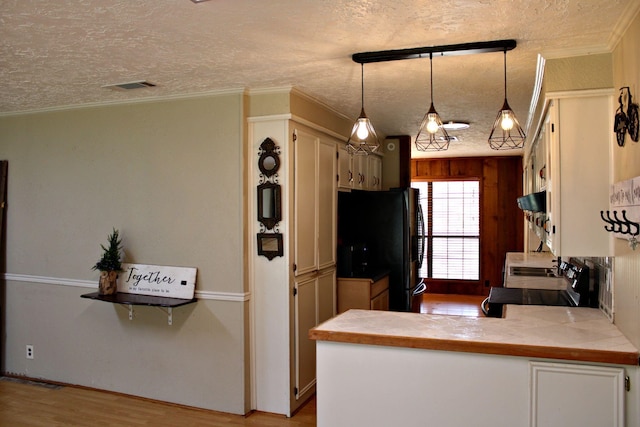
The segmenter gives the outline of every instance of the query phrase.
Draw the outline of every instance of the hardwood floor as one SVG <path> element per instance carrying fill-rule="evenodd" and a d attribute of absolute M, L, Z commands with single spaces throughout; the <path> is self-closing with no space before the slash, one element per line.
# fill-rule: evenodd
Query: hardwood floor
<path fill-rule="evenodd" d="M 305 427 L 316 426 L 316 402 L 314 397 L 290 419 L 280 415 L 258 412 L 243 416 L 165 403 L 137 397 L 71 386 L 56 386 L 2 377 L 0 381 L 0 426 L 32 426 L 36 427 L 79 426 L 216 426 Z M 478 296 L 427 293 L 414 303 L 415 311 L 421 313 L 454 315 L 478 317 L 483 316 L 480 305 L 484 297 Z"/>
<path fill-rule="evenodd" d="M 280 415 L 257 412 L 242 416 L 164 403 L 120 394 L 67 386 L 51 386 L 46 384 L 25 382 L 3 377 L 0 381 L 0 426 L 32 426 L 36 427 L 79 426 L 224 426 L 296 427 L 316 426 L 316 402 L 313 398 L 290 419 Z"/>
<path fill-rule="evenodd" d="M 453 315 L 475 317 L 484 317 L 481 308 L 481 303 L 486 297 L 482 296 L 472 295 L 440 294 L 424 293 L 419 300 L 414 302 L 414 311 L 420 313 L 433 314 Z"/>

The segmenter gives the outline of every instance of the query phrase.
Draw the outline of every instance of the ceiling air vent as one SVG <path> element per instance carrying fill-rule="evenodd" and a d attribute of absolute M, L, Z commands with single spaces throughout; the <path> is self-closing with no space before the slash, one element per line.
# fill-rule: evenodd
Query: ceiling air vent
<path fill-rule="evenodd" d="M 152 83 L 145 81 L 132 81 L 134 82 L 129 82 L 116 84 L 108 85 L 103 86 L 103 88 L 107 88 L 119 90 L 129 90 L 145 88 L 151 87 L 155 87 L 156 85 Z"/>
<path fill-rule="evenodd" d="M 448 141 L 452 142 L 456 142 L 459 141 L 459 138 L 455 136 L 451 135 L 448 135 Z M 443 136 L 437 136 L 435 139 L 440 142 L 445 142 L 446 140 L 447 139 Z"/>

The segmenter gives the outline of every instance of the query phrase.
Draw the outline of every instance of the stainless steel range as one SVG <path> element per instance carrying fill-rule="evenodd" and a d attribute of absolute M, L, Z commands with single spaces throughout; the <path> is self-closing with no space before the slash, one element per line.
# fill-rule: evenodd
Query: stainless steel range
<path fill-rule="evenodd" d="M 566 283 L 566 289 L 559 290 L 519 288 L 491 287 L 488 299 L 483 300 L 482 309 L 484 314 L 490 317 L 502 317 L 504 304 L 535 305 L 586 307 L 598 308 L 598 281 L 590 280 L 589 267 L 577 259 L 571 257 L 568 262 L 561 261 L 557 269 L 529 267 L 511 267 L 521 269 L 517 273 L 522 276 L 533 276 L 562 277 Z"/>

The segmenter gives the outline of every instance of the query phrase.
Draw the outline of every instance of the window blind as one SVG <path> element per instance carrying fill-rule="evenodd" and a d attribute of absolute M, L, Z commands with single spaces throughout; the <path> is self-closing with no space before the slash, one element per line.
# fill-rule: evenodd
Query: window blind
<path fill-rule="evenodd" d="M 479 200 L 479 181 L 452 181 L 412 182 L 412 187 L 420 189 L 420 203 L 425 214 L 427 241 L 427 248 L 420 275 L 424 278 L 472 280 L 479 280 L 479 239 L 480 235 Z"/>

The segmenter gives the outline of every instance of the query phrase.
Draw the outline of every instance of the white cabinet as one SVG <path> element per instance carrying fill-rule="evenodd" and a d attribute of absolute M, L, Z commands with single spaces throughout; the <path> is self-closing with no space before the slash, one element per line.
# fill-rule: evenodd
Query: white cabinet
<path fill-rule="evenodd" d="M 546 164 L 547 160 L 547 152 L 548 140 L 550 136 L 549 121 L 549 115 L 545 115 L 532 146 L 531 152 L 524 170 L 523 179 L 524 188 L 523 194 L 527 194 L 545 191 L 546 187 L 547 168 Z M 528 227 L 527 233 L 528 237 L 527 247 L 532 251 L 536 249 L 541 242 L 545 242 L 546 238 L 544 228 L 546 221 L 546 212 L 535 212 L 525 211 L 525 217 Z"/>
<path fill-rule="evenodd" d="M 366 156 L 369 158 L 367 160 L 369 164 L 367 177 L 368 183 L 367 188 L 371 190 L 381 190 L 382 186 L 382 159 L 377 156 L 373 155 L 371 156 Z"/>
<path fill-rule="evenodd" d="M 369 156 L 357 155 L 359 156 L 353 156 L 354 178 L 354 188 L 359 189 L 367 189 L 368 180 L 367 179 L 369 172 L 369 162 L 368 160 Z"/>
<path fill-rule="evenodd" d="M 337 193 L 336 181 L 337 171 L 337 141 L 321 133 L 293 123 L 294 180 L 293 213 L 294 218 L 293 233 L 294 320 L 293 329 L 294 343 L 293 354 L 294 360 L 291 373 L 294 383 L 293 395 L 296 401 L 302 402 L 312 392 L 315 385 L 315 342 L 308 338 L 308 330 L 333 316 L 335 312 L 336 257 L 337 237 L 336 213 Z"/>
<path fill-rule="evenodd" d="M 318 380 L 321 384 L 317 396 L 317 426 L 322 427 L 335 427 L 360 425 L 373 426 L 420 426 L 424 425 L 448 427 L 471 426 L 530 427 L 637 426 L 637 411 L 624 406 L 635 406 L 639 395 L 625 390 L 625 376 L 635 374 L 638 368 L 634 366 L 602 365 L 571 363 L 552 363 L 520 357 L 388 346 L 326 341 L 317 341 Z"/>
<path fill-rule="evenodd" d="M 625 401 L 625 372 L 623 368 L 557 363 L 530 362 L 531 385 L 530 398 L 531 415 L 530 426 L 557 426 L 570 427 L 597 426 L 624 427 Z"/>
<path fill-rule="evenodd" d="M 295 387 L 294 389 L 295 399 L 308 395 L 315 385 L 316 381 L 316 354 L 315 341 L 308 339 L 308 330 L 334 316 L 334 286 L 336 279 L 335 270 L 328 270 L 318 275 L 307 275 L 296 281 L 295 287 L 296 297 L 294 301 L 295 307 L 294 311 L 295 345 L 294 351 L 296 363 L 293 375 Z"/>
<path fill-rule="evenodd" d="M 347 189 L 353 188 L 355 182 L 353 161 L 354 157 L 349 154 L 346 149 L 345 145 L 340 145 L 339 152 L 339 164 L 338 175 L 339 173 L 338 185 L 340 188 Z"/>
<path fill-rule="evenodd" d="M 295 129 L 293 134 L 294 144 L 293 150 L 294 154 L 294 182 L 293 186 L 294 192 L 294 206 L 293 210 L 294 220 L 294 266 L 295 276 L 317 270 L 318 248 L 316 244 L 318 219 L 318 206 L 319 202 L 317 197 L 318 175 L 318 155 L 319 137 L 299 129 Z"/>
<path fill-rule="evenodd" d="M 610 152 L 613 148 L 612 129 L 613 106 L 611 92 L 607 91 L 587 91 L 558 94 L 548 94 L 548 121 L 546 125 L 545 136 L 547 143 L 546 171 L 547 213 L 544 225 L 545 235 L 545 243 L 556 256 L 612 256 L 611 236 L 604 230 L 599 211 L 607 209 L 609 205 L 610 165 Z"/>
<path fill-rule="evenodd" d="M 337 235 L 336 230 L 337 195 L 336 190 L 336 153 L 337 147 L 335 142 L 328 138 L 297 127 L 294 131 L 294 150 L 295 154 L 294 167 L 294 226 L 295 272 L 296 276 L 335 266 L 336 260 Z"/>
<path fill-rule="evenodd" d="M 336 184 L 337 168 L 337 142 L 326 138 L 319 139 L 318 152 L 318 181 L 316 186 L 317 190 L 317 230 L 316 245 L 318 249 L 317 269 L 336 268 L 337 228 L 337 188 Z"/>
<path fill-rule="evenodd" d="M 353 156 L 349 154 L 344 146 L 340 146 L 339 153 L 338 186 L 343 189 L 382 190 L 382 158 L 378 155 L 373 154 L 369 155 L 361 155 Z"/>

